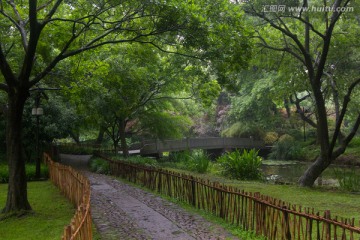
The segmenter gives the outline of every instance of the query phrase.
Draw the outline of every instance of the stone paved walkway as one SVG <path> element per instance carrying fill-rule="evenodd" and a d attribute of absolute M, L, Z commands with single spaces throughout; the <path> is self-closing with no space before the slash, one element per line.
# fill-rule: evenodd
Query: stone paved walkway
<path fill-rule="evenodd" d="M 125 183 L 110 176 L 97 174 L 86 171 L 86 165 L 87 161 L 90 157 L 67 155 L 61 155 L 62 162 L 73 166 L 84 172 L 91 182 L 91 208 L 93 220 L 102 238 L 106 240 L 119 239 L 137 239 L 141 240 L 146 239 L 162 240 L 213 239 L 237 239 L 221 227 L 207 221 L 197 214 L 190 213 L 173 203 L 165 200 L 153 194 Z"/>

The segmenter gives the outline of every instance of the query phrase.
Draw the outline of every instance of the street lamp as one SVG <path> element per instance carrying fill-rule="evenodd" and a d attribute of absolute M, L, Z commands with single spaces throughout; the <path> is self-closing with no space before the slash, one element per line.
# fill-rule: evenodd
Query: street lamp
<path fill-rule="evenodd" d="M 35 108 L 32 109 L 32 115 L 36 117 L 36 122 L 37 126 L 36 133 L 36 155 L 37 153 L 36 162 L 36 171 L 35 175 L 38 180 L 40 177 L 40 156 L 39 137 L 39 119 L 42 114 L 43 116 L 43 109 L 39 107 L 40 99 L 38 96 L 35 102 Z"/>

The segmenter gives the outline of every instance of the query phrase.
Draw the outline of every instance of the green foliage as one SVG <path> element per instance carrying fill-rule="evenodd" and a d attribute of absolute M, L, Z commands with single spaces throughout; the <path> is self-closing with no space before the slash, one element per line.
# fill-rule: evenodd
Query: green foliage
<path fill-rule="evenodd" d="M 279 125 L 280 118 L 277 109 L 277 107 L 272 97 L 275 86 L 274 81 L 275 76 L 273 72 L 268 72 L 257 70 L 244 70 L 239 72 L 235 79 L 240 89 L 234 93 L 230 99 L 231 101 L 231 107 L 227 116 L 229 123 L 233 124 L 239 122 L 243 124 L 249 124 L 265 130 L 273 129 Z M 254 64 L 258 64 L 255 61 Z"/>
<path fill-rule="evenodd" d="M 231 137 L 248 138 L 253 137 L 251 138 L 259 140 L 263 139 L 264 133 L 260 128 L 252 124 L 245 124 L 241 122 L 238 122 L 234 124 L 229 128 L 225 129 L 221 134 L 222 136 L 227 137 Z"/>
<path fill-rule="evenodd" d="M 200 150 L 186 151 L 173 152 L 169 155 L 169 159 L 170 163 L 168 164 L 163 164 L 164 166 L 168 165 L 168 166 L 199 173 L 203 173 L 207 172 L 210 165 L 210 159 L 209 157 L 204 150 Z"/>
<path fill-rule="evenodd" d="M 202 99 L 203 105 L 207 106 L 211 106 L 211 105 L 214 101 L 214 99 L 217 99 L 221 91 L 221 88 L 219 84 L 216 80 L 213 80 L 206 83 L 205 82 L 199 92 L 200 98 Z"/>
<path fill-rule="evenodd" d="M 176 162 L 174 163 L 182 162 L 186 162 L 191 154 L 190 151 L 186 150 L 184 151 L 171 152 L 169 155 L 169 158 L 170 162 Z"/>
<path fill-rule="evenodd" d="M 179 138 L 184 137 L 188 132 L 188 128 L 189 130 L 192 122 L 189 117 L 185 116 L 179 116 L 173 115 L 169 113 L 163 112 L 152 112 L 150 113 L 144 113 L 142 120 L 140 124 L 142 129 L 147 132 L 147 136 L 163 139 L 170 138 L 168 139 Z"/>
<path fill-rule="evenodd" d="M 229 152 L 222 156 L 216 160 L 220 163 L 223 170 L 223 174 L 228 177 L 235 179 L 246 180 L 252 180 L 261 179 L 261 173 L 260 169 L 262 158 L 258 155 L 258 151 L 253 149 L 249 151 L 245 150 L 244 149 L 242 153 L 238 150 L 231 152 Z"/>
<path fill-rule="evenodd" d="M 204 173 L 208 170 L 209 164 L 210 161 L 208 156 L 204 150 L 195 150 L 193 151 L 192 151 L 188 161 L 189 167 L 190 170 L 193 171 L 200 173 Z"/>
<path fill-rule="evenodd" d="M 360 136 L 355 136 L 357 137 L 354 137 L 351 141 L 348 146 L 351 147 L 359 147 L 360 145 Z"/>
<path fill-rule="evenodd" d="M 356 192 L 360 192 L 360 177 L 355 170 L 356 169 L 351 169 L 353 170 L 349 171 L 345 169 L 340 169 L 334 168 L 334 173 L 339 183 L 341 189 L 342 189 L 346 191 Z"/>
<path fill-rule="evenodd" d="M 145 166 L 147 167 L 158 168 L 158 163 L 156 159 L 146 157 L 136 156 L 130 156 L 126 158 L 124 158 L 118 155 L 114 155 L 116 156 L 112 156 L 112 159 L 123 161 L 128 163 L 133 164 Z"/>
<path fill-rule="evenodd" d="M 89 162 L 90 170 L 93 172 L 101 174 L 110 174 L 110 167 L 109 162 L 101 158 L 93 157 L 95 158 L 91 158 Z"/>
<path fill-rule="evenodd" d="M 8 167 L 7 165 L 1 164 L 0 165 L 0 183 L 7 183 L 9 178 Z"/>
<path fill-rule="evenodd" d="M 26 177 L 27 181 L 33 181 L 37 180 L 36 175 L 36 166 L 33 164 L 27 164 L 25 168 L 26 172 Z M 9 179 L 9 176 L 8 165 L 1 163 L 0 164 L 0 183 L 8 183 Z M 45 179 L 49 177 L 48 169 L 47 166 L 43 165 L 41 165 L 41 173 L 40 171 L 41 178 L 45 178 Z"/>
<path fill-rule="evenodd" d="M 263 141 L 264 139 L 265 144 L 268 145 L 273 145 L 279 138 L 278 133 L 274 132 L 266 132 Z"/>
<path fill-rule="evenodd" d="M 295 141 L 293 137 L 287 134 L 283 134 L 279 139 L 274 145 L 269 156 L 269 158 L 273 159 L 282 160 L 303 160 L 304 156 L 304 152 L 303 152 L 301 144 L 299 142 Z"/>

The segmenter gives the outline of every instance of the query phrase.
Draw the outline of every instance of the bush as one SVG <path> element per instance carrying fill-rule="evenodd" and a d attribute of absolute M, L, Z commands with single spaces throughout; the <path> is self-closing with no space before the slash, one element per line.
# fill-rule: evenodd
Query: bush
<path fill-rule="evenodd" d="M 341 189 L 345 190 L 346 191 L 356 192 L 360 192 L 360 176 L 356 173 L 355 169 L 352 169 L 350 172 L 345 169 L 342 170 L 338 169 L 334 169 L 335 176 L 339 183 Z"/>
<path fill-rule="evenodd" d="M 218 161 L 223 169 L 223 175 L 232 178 L 242 180 L 254 180 L 261 179 L 261 173 L 260 169 L 262 158 L 258 156 L 258 152 L 253 149 L 249 151 L 245 150 L 241 153 L 237 150 L 233 152 L 227 153 L 219 158 L 218 157 Z"/>
<path fill-rule="evenodd" d="M 162 163 L 162 166 L 174 167 L 177 168 L 196 172 L 200 173 L 204 173 L 207 171 L 210 164 L 210 159 L 209 157 L 204 150 L 195 150 L 191 151 L 187 150 L 186 151 L 172 152 L 169 156 L 169 163 L 167 164 Z"/>
<path fill-rule="evenodd" d="M 265 144 L 268 145 L 273 145 L 279 138 L 278 133 L 274 132 L 267 132 L 264 137 L 264 139 L 263 139 Z"/>
<path fill-rule="evenodd" d="M 110 168 L 109 164 L 106 160 L 99 158 L 92 158 L 90 161 L 90 170 L 93 172 L 101 174 L 109 174 L 110 172 Z"/>
<path fill-rule="evenodd" d="M 350 147 L 356 147 L 360 146 L 360 136 L 356 136 L 350 141 L 349 146 Z"/>
<path fill-rule="evenodd" d="M 191 156 L 191 152 L 188 150 L 184 151 L 171 152 L 169 155 L 169 161 L 174 162 L 187 162 L 187 159 L 188 161 L 190 154 Z"/>
<path fill-rule="evenodd" d="M 224 130 L 221 135 L 225 137 L 230 137 L 249 138 L 251 137 L 257 140 L 259 140 L 263 139 L 264 135 L 264 132 L 257 126 L 249 124 L 245 124 L 241 122 L 234 123 L 231 127 Z"/>
<path fill-rule="evenodd" d="M 204 173 L 207 171 L 209 164 L 210 161 L 208 155 L 202 150 L 194 150 L 196 151 L 192 151 L 191 155 L 189 157 L 189 170 L 198 172 L 199 173 Z"/>
<path fill-rule="evenodd" d="M 26 164 L 26 177 L 27 181 L 32 181 L 37 180 L 36 175 L 36 166 L 33 164 Z M 0 164 L 0 183 L 8 183 L 9 179 L 8 165 L 4 164 Z M 49 176 L 48 170 L 47 166 L 43 165 L 41 165 L 41 173 L 40 171 L 41 178 L 48 178 Z"/>
<path fill-rule="evenodd" d="M 156 168 L 158 167 L 158 163 L 156 159 L 146 157 L 136 156 L 131 156 L 129 157 L 121 160 L 132 164 L 142 165 L 148 167 L 152 167 Z"/>
<path fill-rule="evenodd" d="M 300 160 L 305 157 L 302 148 L 299 143 L 295 141 L 293 137 L 287 134 L 283 134 L 279 139 L 274 145 L 269 156 L 269 158 L 273 159 L 282 160 Z"/>

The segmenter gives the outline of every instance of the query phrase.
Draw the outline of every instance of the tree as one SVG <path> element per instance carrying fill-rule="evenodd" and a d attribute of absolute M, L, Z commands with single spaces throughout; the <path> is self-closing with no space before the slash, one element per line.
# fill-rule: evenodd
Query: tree
<path fill-rule="evenodd" d="M 164 54 L 151 47 L 137 44 L 129 44 L 120 46 L 113 46 L 107 50 L 93 56 L 88 56 L 87 61 L 96 63 L 96 68 L 80 70 L 79 78 L 69 90 L 70 97 L 80 111 L 87 115 L 92 124 L 103 128 L 112 141 L 116 152 L 119 141 L 124 156 L 128 156 L 128 149 L 126 135 L 135 131 L 153 137 L 161 138 L 168 137 L 181 137 L 180 130 L 184 132 L 189 125 L 188 116 L 179 116 L 179 110 L 174 106 L 177 100 L 194 98 L 195 92 L 205 93 L 204 88 L 211 89 L 207 83 L 201 83 L 207 75 L 198 67 L 190 64 L 187 58 L 180 56 Z M 208 93 L 202 98 L 207 100 L 212 95 Z M 179 96 L 179 94 L 186 94 L 186 96 Z M 125 61 L 127 65 L 122 65 Z"/>
<path fill-rule="evenodd" d="M 7 158 L 9 165 L 9 180 L 7 201 L 3 212 L 26 210 L 31 209 L 27 196 L 27 185 L 25 175 L 25 162 L 22 156 L 23 149 L 22 142 L 22 125 L 24 105 L 30 95 L 29 90 L 46 80 L 50 82 L 49 74 L 62 61 L 68 58 L 105 45 L 132 42 L 138 42 L 150 44 L 165 51 L 174 50 L 165 48 L 165 46 L 177 44 L 180 38 L 191 46 L 191 42 L 196 42 L 196 37 L 200 37 L 203 29 L 199 27 L 196 17 L 186 13 L 182 5 L 178 6 L 169 1 L 165 4 L 155 1 L 95 1 L 64 1 L 60 0 L 48 1 L 41 1 L 34 0 L 26 2 L 0 1 L 0 28 L 1 33 L 0 56 L 0 89 L 6 92 L 8 101 L 6 134 Z M 197 34 L 185 34 L 187 29 L 190 29 Z M 160 36 L 164 36 L 163 40 Z"/>
<path fill-rule="evenodd" d="M 267 24 L 261 28 L 265 31 L 257 30 L 256 36 L 261 46 L 276 52 L 281 52 L 289 55 L 293 61 L 298 61 L 304 70 L 310 98 L 312 98 L 315 108 L 315 123 L 308 119 L 304 111 L 299 111 L 302 118 L 311 121 L 317 131 L 317 135 L 320 147 L 320 154 L 312 165 L 307 169 L 299 180 L 300 186 L 312 186 L 317 177 L 338 157 L 342 154 L 357 131 L 360 124 L 360 114 L 357 110 L 351 129 L 338 146 L 337 141 L 343 127 L 343 123 L 351 104 L 350 100 L 354 95 L 360 82 L 360 78 L 356 75 L 349 76 L 342 82 L 343 94 L 338 96 L 338 115 L 333 131 L 329 127 L 329 118 L 327 105 L 329 84 L 329 74 L 332 70 L 331 56 L 340 51 L 346 51 L 347 39 L 337 42 L 342 35 L 352 38 L 352 34 L 359 31 L 359 26 L 355 17 L 356 13 L 349 12 L 345 13 L 347 8 L 357 9 L 355 1 L 346 0 L 322 1 L 314 1 L 311 6 L 308 0 L 303 0 L 299 6 L 297 1 L 286 2 L 276 1 L 269 2 L 259 1 L 251 1 L 243 5 L 245 11 L 256 19 L 262 20 L 259 24 Z M 274 31 L 278 32 L 278 38 L 272 39 L 263 35 L 266 31 Z M 353 29 L 349 31 L 342 31 L 343 27 L 350 24 Z M 278 10 L 278 4 L 286 8 Z M 299 108 L 302 99 L 297 98 Z M 321 11 L 310 11 L 314 8 Z M 343 101 L 340 103 L 340 96 Z"/>

